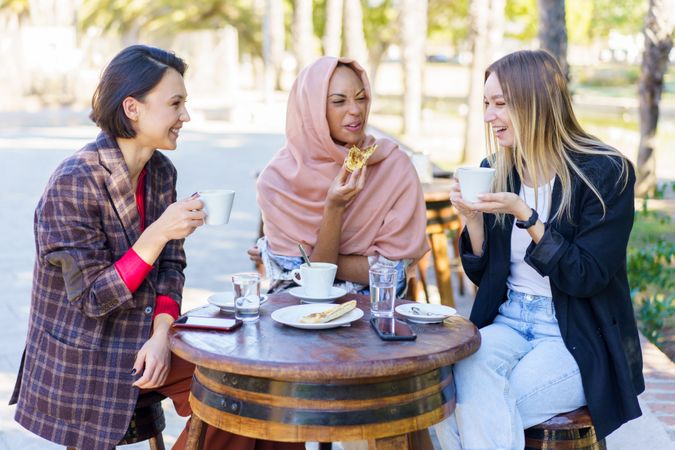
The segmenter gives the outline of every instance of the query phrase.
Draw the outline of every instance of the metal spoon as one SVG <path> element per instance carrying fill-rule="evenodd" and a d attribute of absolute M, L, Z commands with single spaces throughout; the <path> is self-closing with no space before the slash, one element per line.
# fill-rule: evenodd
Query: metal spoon
<path fill-rule="evenodd" d="M 431 312 L 427 312 L 420 310 L 418 306 L 413 306 L 412 305 L 411 310 L 414 314 L 424 316 L 435 316 L 442 317 L 443 315 L 444 314 L 440 314 Z"/>
<path fill-rule="evenodd" d="M 302 256 L 304 260 L 308 267 L 311 267 L 311 264 L 309 259 L 301 243 L 298 243 L 298 246 Z"/>

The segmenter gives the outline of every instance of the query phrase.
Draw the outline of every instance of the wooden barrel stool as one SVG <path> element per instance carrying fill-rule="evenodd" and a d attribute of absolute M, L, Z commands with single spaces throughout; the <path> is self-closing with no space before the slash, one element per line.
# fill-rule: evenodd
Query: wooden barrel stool
<path fill-rule="evenodd" d="M 606 450 L 606 444 L 604 439 L 598 441 L 592 421 L 586 406 L 576 410 L 556 416 L 540 424 L 525 430 L 525 450 L 565 450 L 569 449 L 584 450 Z"/>

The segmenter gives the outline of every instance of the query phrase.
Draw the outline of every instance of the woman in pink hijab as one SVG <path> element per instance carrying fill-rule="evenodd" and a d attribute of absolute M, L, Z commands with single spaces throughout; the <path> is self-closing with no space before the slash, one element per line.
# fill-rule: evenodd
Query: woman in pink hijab
<path fill-rule="evenodd" d="M 364 71 L 353 59 L 322 57 L 301 72 L 293 85 L 288 102 L 285 146 L 277 153 L 259 176 L 257 186 L 257 199 L 262 211 L 264 237 L 258 241 L 258 247 L 249 251 L 253 259 L 261 258 L 275 290 L 292 285 L 290 271 L 303 263 L 297 243 L 302 243 L 311 260 L 338 264 L 337 281 L 350 292 L 367 292 L 369 265 L 377 261 L 395 264 L 399 273 L 398 294 L 406 289 L 406 270 L 428 251 L 425 232 L 426 216 L 422 190 L 414 168 L 407 154 L 389 139 L 377 139 L 365 133 L 371 98 L 370 86 Z M 364 167 L 349 173 L 343 164 L 350 148 L 355 145 L 362 149 L 378 145 Z"/>

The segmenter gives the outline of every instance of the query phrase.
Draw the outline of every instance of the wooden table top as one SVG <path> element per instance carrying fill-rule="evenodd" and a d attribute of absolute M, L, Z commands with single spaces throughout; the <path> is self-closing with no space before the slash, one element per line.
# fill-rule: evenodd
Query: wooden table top
<path fill-rule="evenodd" d="M 417 335 L 416 341 L 382 341 L 369 324 L 370 312 L 369 297 L 350 293 L 336 302 L 340 303 L 353 299 L 357 300 L 359 308 L 364 311 L 364 316 L 347 327 L 318 330 L 297 329 L 277 323 L 270 316 L 275 309 L 299 304 L 299 300 L 287 293 L 270 295 L 269 300 L 261 306 L 261 317 L 257 322 L 245 324 L 235 332 L 173 328 L 170 333 L 170 343 L 172 350 L 181 357 L 202 367 L 257 377 L 312 381 L 364 379 L 372 377 L 395 376 L 424 372 L 448 365 L 473 353 L 480 346 L 480 336 L 474 324 L 459 316 L 454 316 L 449 324 L 410 324 Z M 195 316 L 227 316 L 212 305 L 188 312 Z M 408 301 L 397 299 L 397 304 Z"/>

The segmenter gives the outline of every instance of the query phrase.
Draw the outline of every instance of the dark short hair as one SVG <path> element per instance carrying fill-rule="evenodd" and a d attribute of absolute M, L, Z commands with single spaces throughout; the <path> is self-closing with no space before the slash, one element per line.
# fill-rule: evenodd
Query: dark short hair
<path fill-rule="evenodd" d="M 173 68 L 183 76 L 187 66 L 185 62 L 173 53 L 157 48 L 144 45 L 133 45 L 124 49 L 115 56 L 104 71 L 92 98 L 92 110 L 90 117 L 102 130 L 114 137 L 131 138 L 137 135 L 123 109 L 122 102 L 128 96 L 142 101 L 147 93 L 153 89 L 160 81 L 168 68 Z"/>

